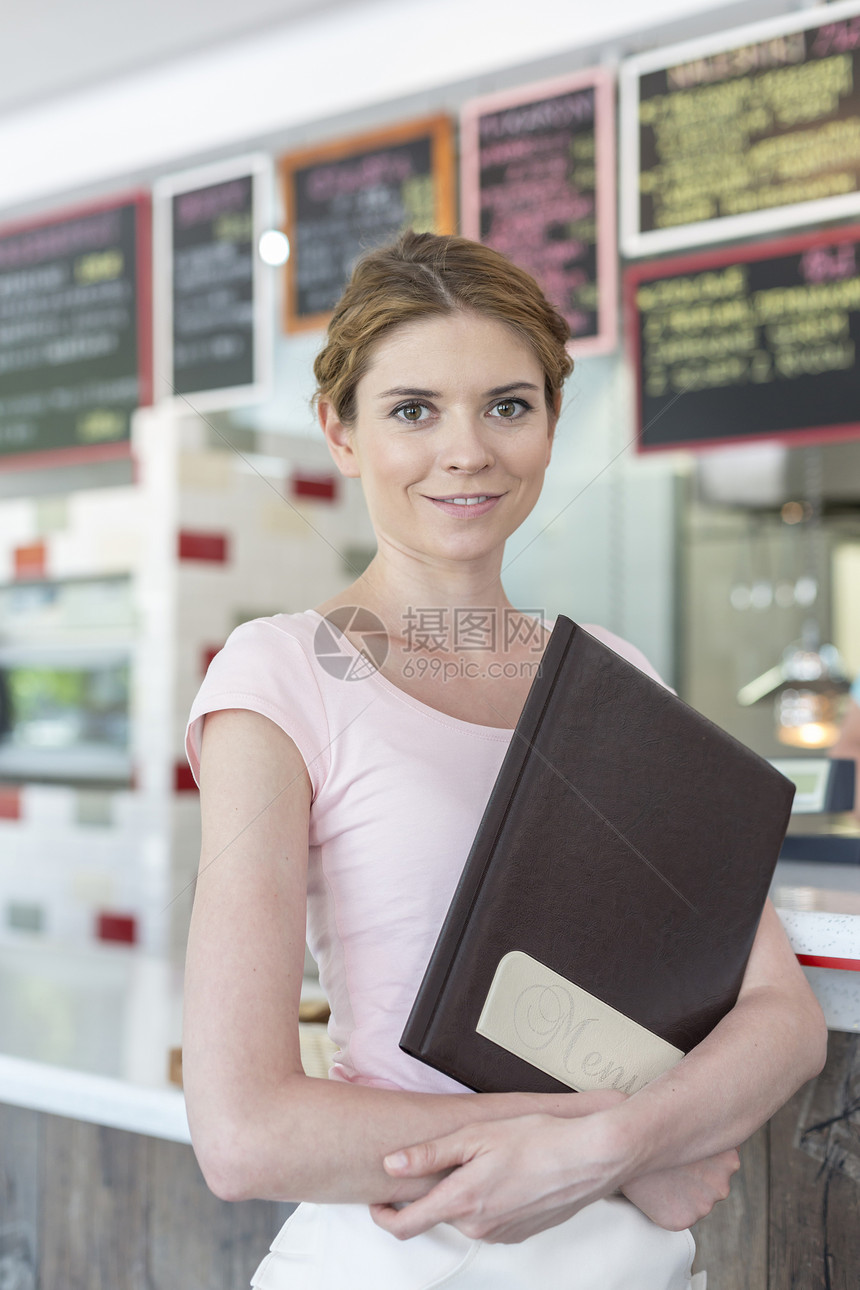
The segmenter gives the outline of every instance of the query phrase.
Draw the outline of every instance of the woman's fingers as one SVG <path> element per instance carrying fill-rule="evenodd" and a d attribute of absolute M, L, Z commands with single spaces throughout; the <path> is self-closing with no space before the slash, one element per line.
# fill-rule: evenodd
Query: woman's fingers
<path fill-rule="evenodd" d="M 442 1222 L 453 1222 L 463 1211 L 463 1199 L 448 1195 L 445 1186 L 445 1178 L 424 1197 L 401 1208 L 385 1205 L 371 1205 L 370 1210 L 374 1222 L 399 1239 L 405 1240 L 422 1233 Z"/>
<path fill-rule="evenodd" d="M 421 1177 L 442 1172 L 461 1165 L 471 1158 L 473 1152 L 464 1133 L 454 1133 L 442 1138 L 421 1143 L 400 1150 L 385 1157 L 382 1164 L 391 1177 Z"/>
<path fill-rule="evenodd" d="M 392 1177 L 403 1178 L 421 1177 L 449 1170 L 465 1163 L 474 1154 L 475 1148 L 463 1131 L 404 1148 L 385 1157 L 383 1163 L 386 1172 Z M 576 1118 L 606 1110 L 626 1100 L 627 1095 L 615 1090 L 597 1090 L 585 1093 L 564 1095 L 563 1101 L 552 1109 L 563 1118 Z"/>
<path fill-rule="evenodd" d="M 395 1153 L 405 1158 L 399 1169 L 395 1160 L 386 1166 L 394 1177 L 420 1176 L 448 1171 L 426 1195 L 399 1209 L 389 1205 L 372 1206 L 373 1221 L 400 1239 L 408 1239 L 440 1223 L 450 1223 L 468 1238 L 512 1243 L 564 1220 L 584 1205 L 613 1190 L 617 1184 L 619 1163 L 606 1125 L 599 1126 L 596 1116 L 572 1120 L 535 1114 L 504 1121 L 472 1125 L 460 1132 Z"/>
<path fill-rule="evenodd" d="M 467 1131 L 460 1131 L 438 1139 L 417 1144 L 386 1156 L 383 1162 L 386 1173 L 395 1178 L 413 1178 L 442 1175 L 440 1181 L 423 1197 L 402 1208 L 382 1204 L 369 1207 L 375 1223 L 400 1239 L 407 1239 L 423 1232 L 441 1222 L 452 1221 L 458 1210 L 458 1204 L 444 1186 L 447 1175 L 473 1158 L 476 1148 Z"/>
<path fill-rule="evenodd" d="M 739 1157 L 736 1150 L 731 1149 L 697 1162 L 660 1171 L 631 1180 L 622 1189 L 625 1196 L 657 1224 L 670 1230 L 679 1230 L 691 1226 L 709 1213 L 714 1205 L 728 1197 L 732 1177 L 739 1167 Z"/>

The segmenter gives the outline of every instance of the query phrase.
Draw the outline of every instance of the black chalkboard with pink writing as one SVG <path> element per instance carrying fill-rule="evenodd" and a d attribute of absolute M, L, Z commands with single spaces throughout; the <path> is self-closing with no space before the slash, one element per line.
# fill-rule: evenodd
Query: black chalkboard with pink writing
<path fill-rule="evenodd" d="M 466 104 L 462 118 L 462 232 L 497 249 L 530 273 L 565 317 L 571 329 L 574 354 L 599 353 L 613 348 L 616 337 L 616 260 L 612 81 L 605 69 L 591 69 L 576 75 L 478 99 Z"/>

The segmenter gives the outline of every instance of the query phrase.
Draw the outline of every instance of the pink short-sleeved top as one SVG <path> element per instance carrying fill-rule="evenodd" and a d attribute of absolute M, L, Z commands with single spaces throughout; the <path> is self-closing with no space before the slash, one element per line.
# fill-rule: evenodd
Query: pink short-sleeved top
<path fill-rule="evenodd" d="M 212 662 L 190 711 L 185 749 L 196 780 L 205 713 L 232 708 L 250 709 L 271 719 L 293 739 L 306 764 L 312 788 L 309 836 L 307 935 L 331 1009 L 329 1032 L 338 1049 L 329 1077 L 379 1087 L 428 1092 L 463 1092 L 463 1086 L 405 1054 L 397 1044 L 513 732 L 446 716 L 397 688 L 371 667 L 350 669 L 351 680 L 314 650 L 315 634 L 324 620 L 315 610 L 248 621 L 236 629 Z M 602 628 L 589 625 L 585 629 L 654 678 L 660 679 L 639 650 Z"/>

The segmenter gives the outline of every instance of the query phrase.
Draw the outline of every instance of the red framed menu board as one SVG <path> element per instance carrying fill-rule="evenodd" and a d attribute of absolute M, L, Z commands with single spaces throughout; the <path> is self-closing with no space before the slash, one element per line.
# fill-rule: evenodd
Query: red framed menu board
<path fill-rule="evenodd" d="M 498 249 L 534 276 L 571 326 L 573 353 L 580 355 L 608 352 L 617 340 L 617 264 L 615 206 L 614 82 L 608 70 L 592 69 L 581 73 L 470 101 L 464 108 L 461 122 L 462 173 L 461 196 L 463 234 Z"/>
<path fill-rule="evenodd" d="M 625 297 L 629 335 L 637 376 L 640 451 L 678 448 L 693 449 L 767 439 L 795 444 L 860 437 L 860 227 L 853 226 L 638 265 L 625 272 Z"/>
<path fill-rule="evenodd" d="M 454 190 L 452 121 L 446 116 L 437 116 L 385 128 L 289 154 L 278 161 L 283 186 L 290 254 L 286 268 L 285 329 L 294 332 L 324 328 L 361 252 L 389 241 L 408 228 L 439 233 L 454 233 L 456 225 Z"/>
<path fill-rule="evenodd" d="M 860 2 L 832 3 L 640 55 L 621 64 L 621 240 L 625 256 L 648 255 L 858 215 L 860 202 Z"/>
<path fill-rule="evenodd" d="M 0 470 L 110 458 L 129 454 L 130 418 L 135 408 L 152 402 L 150 196 L 137 192 L 0 230 Z"/>

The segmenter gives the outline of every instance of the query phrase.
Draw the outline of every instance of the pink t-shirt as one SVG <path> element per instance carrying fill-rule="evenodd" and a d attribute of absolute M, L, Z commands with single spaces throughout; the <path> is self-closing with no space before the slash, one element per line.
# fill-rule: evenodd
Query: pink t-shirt
<path fill-rule="evenodd" d="M 346 680 L 336 661 L 316 657 L 313 638 L 324 619 L 314 610 L 249 621 L 236 629 L 212 662 L 190 712 L 185 748 L 196 780 L 205 713 L 234 708 L 250 709 L 271 719 L 293 739 L 306 764 L 313 791 L 310 816 L 307 936 L 331 1010 L 329 1032 L 338 1049 L 329 1077 L 373 1086 L 425 1092 L 465 1092 L 461 1085 L 402 1052 L 398 1042 L 513 732 L 451 718 L 405 693 L 371 667 L 352 667 Z M 605 629 L 588 625 L 585 629 L 645 672 L 659 680 L 641 652 Z M 345 641 L 353 665 L 361 656 Z"/>

